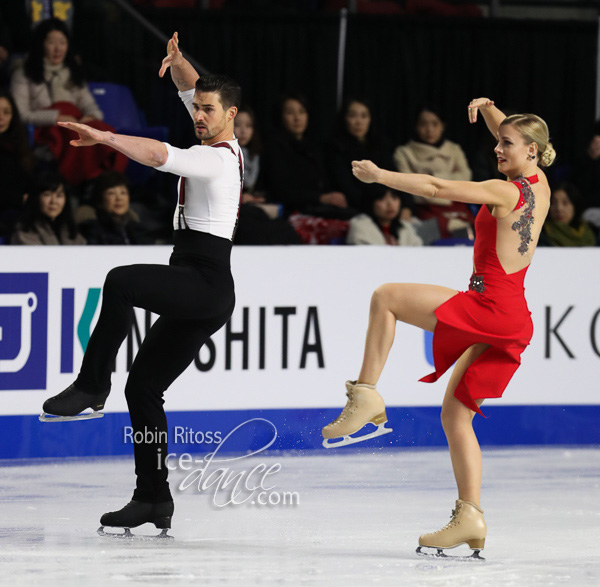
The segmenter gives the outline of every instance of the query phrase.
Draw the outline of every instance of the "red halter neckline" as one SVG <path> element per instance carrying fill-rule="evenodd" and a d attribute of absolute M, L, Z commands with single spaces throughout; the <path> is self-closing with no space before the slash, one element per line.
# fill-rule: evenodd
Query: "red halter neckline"
<path fill-rule="evenodd" d="M 525 177 L 525 178 L 530 184 L 534 184 L 539 182 L 539 179 L 537 173 L 536 175 L 528 177 Z"/>

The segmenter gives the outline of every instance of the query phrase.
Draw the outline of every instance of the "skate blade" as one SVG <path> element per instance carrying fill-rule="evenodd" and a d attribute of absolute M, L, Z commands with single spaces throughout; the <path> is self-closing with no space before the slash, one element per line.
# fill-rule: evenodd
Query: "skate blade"
<path fill-rule="evenodd" d="M 465 561 L 469 562 L 474 561 L 484 562 L 486 559 L 480 556 L 480 549 L 474 549 L 472 555 L 468 556 L 460 556 L 448 555 L 444 553 L 444 549 L 435 547 L 420 546 L 415 550 L 418 555 L 429 557 L 444 558 L 451 560 Z M 429 548 L 433 549 L 437 551 L 436 553 L 423 551 L 422 552 L 422 548 Z"/>
<path fill-rule="evenodd" d="M 384 427 L 387 421 L 378 425 L 377 429 L 370 433 L 361 436 L 355 437 L 348 435 L 342 437 L 342 440 L 336 441 L 332 441 L 332 439 L 325 439 L 322 444 L 325 449 L 337 448 L 365 441 L 394 431 L 393 429 Z"/>
<path fill-rule="evenodd" d="M 94 411 L 91 413 L 85 413 L 79 414 L 75 416 L 58 416 L 46 413 L 42 413 L 39 417 L 39 421 L 47 423 L 52 422 L 63 422 L 85 420 L 95 419 L 104 417 L 104 412 Z"/>
<path fill-rule="evenodd" d="M 175 537 L 167 534 L 168 529 L 162 529 L 160 535 L 139 535 L 131 533 L 130 528 L 124 528 L 124 533 L 110 532 L 105 532 L 103 525 L 96 531 L 100 536 L 120 539 L 141 540 L 150 540 L 167 539 L 171 540 Z"/>

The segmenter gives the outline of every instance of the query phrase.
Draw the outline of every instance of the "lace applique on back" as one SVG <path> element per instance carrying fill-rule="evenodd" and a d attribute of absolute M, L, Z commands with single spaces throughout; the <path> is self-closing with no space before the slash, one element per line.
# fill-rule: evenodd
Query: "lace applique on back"
<path fill-rule="evenodd" d="M 520 218 L 512 224 L 512 229 L 519 232 L 521 242 L 518 251 L 521 255 L 525 255 L 528 251 L 529 247 L 529 243 L 533 240 L 531 234 L 531 228 L 533 221 L 533 211 L 535 207 L 535 198 L 529 181 L 522 176 L 511 182 L 519 187 L 522 197 L 525 203 L 523 207 L 523 212 Z"/>

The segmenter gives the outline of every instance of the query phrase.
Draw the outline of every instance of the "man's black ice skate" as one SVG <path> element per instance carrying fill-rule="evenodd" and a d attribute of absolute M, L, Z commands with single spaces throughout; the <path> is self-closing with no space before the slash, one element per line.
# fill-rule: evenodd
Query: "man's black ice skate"
<path fill-rule="evenodd" d="M 146 523 L 153 523 L 155 527 L 162 530 L 160 535 L 149 537 L 152 538 L 173 538 L 167 533 L 171 526 L 171 520 L 174 510 L 174 501 L 169 501 L 155 504 L 151 503 L 132 500 L 124 507 L 120 511 L 106 513 L 100 518 L 101 526 L 98 530 L 98 535 L 125 538 L 132 538 L 135 536 L 130 532 L 130 528 L 134 528 Z M 108 533 L 104 531 L 104 526 L 124 528 L 124 533 Z"/>
<path fill-rule="evenodd" d="M 39 416 L 39 420 L 43 422 L 59 422 L 91 419 L 104 417 L 104 413 L 98 412 L 103 408 L 110 391 L 104 392 L 100 394 L 91 394 L 78 389 L 72 384 L 59 394 L 46 400 L 43 405 L 44 412 Z M 81 413 L 88 408 L 93 409 L 92 413 Z"/>

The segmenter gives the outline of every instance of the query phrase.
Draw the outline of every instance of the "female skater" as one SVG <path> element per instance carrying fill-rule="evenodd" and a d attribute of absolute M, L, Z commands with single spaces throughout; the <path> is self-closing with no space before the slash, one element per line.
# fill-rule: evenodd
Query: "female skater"
<path fill-rule="evenodd" d="M 539 167 L 548 167 L 555 158 L 546 123 L 534 114 L 518 114 L 506 118 L 487 97 L 472 100 L 468 108 L 470 122 L 474 123 L 480 110 L 489 129 L 498 140 L 495 150 L 499 169 L 508 179 L 476 182 L 444 180 L 426 175 L 397 173 L 380 169 L 370 161 L 353 161 L 353 172 L 361 181 L 380 183 L 391 188 L 412 194 L 483 205 L 477 217 L 473 272 L 467 293 L 439 286 L 414 284 L 386 284 L 377 288 L 372 297 L 364 358 L 358 380 L 346 382 L 348 401 L 340 416 L 322 429 L 325 439 L 344 437 L 337 445 L 350 444 L 357 439 L 348 437 L 370 422 L 379 427 L 370 437 L 387 432 L 384 401 L 375 389 L 393 341 L 397 320 L 417 326 L 433 333 L 434 372 L 421 381 L 434 382 L 456 361 L 443 401 L 441 419 L 447 439 L 459 496 L 450 523 L 440 530 L 420 537 L 418 552 L 424 547 L 443 549 L 467 543 L 477 557 L 484 544 L 487 530 L 480 505 L 481 451 L 471 423 L 484 399 L 500 397 L 520 363 L 520 355 L 531 339 L 533 328 L 524 295 L 523 281 L 537 244 L 549 207 L 550 191 L 546 177 Z"/>
<path fill-rule="evenodd" d="M 86 146 L 98 143 L 108 145 L 140 163 L 180 176 L 178 205 L 174 218 L 174 249 L 168 265 L 133 265 L 111 269 L 106 278 L 100 315 L 87 347 L 80 372 L 75 382 L 64 391 L 44 403 L 44 413 L 70 418 L 90 407 L 95 410 L 101 410 L 110 392 L 111 367 L 121 344 L 130 329 L 135 306 L 161 315 L 145 337 L 131 368 L 125 390 L 134 437 L 142 435 L 144 442 L 134 444 L 135 468 L 137 483 L 132 500 L 121 510 L 104 514 L 101 519 L 102 526 L 132 528 L 150 521 L 165 534 L 170 527 L 174 506 L 167 479 L 167 422 L 163 407 L 163 394 L 178 376 L 187 368 L 209 337 L 223 326 L 231 316 L 235 304 L 234 285 L 230 269 L 230 256 L 242 192 L 243 158 L 233 132 L 235 116 L 241 102 L 241 89 L 232 79 L 217 75 L 199 76 L 178 49 L 178 40 L 176 32 L 168 45 L 168 54 L 163 61 L 159 76 L 170 66 L 173 80 L 193 119 L 196 137 L 203 143 L 183 150 L 151 139 L 101 132 L 80 123 L 59 123 L 80 135 L 73 146 Z"/>

